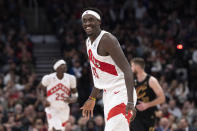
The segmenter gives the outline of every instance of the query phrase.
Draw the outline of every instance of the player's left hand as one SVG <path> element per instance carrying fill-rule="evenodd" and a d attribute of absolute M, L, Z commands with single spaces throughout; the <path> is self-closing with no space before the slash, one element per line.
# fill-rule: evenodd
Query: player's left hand
<path fill-rule="evenodd" d="M 129 103 L 127 103 L 126 110 L 126 115 L 128 115 L 129 111 L 132 111 L 132 116 L 130 120 L 131 121 L 133 121 L 136 116 L 136 110 L 133 104 Z"/>
<path fill-rule="evenodd" d="M 43 101 L 45 107 L 49 107 L 50 106 L 50 102 L 46 100 Z"/>
<path fill-rule="evenodd" d="M 136 107 L 139 111 L 143 111 L 149 108 L 149 107 L 148 103 L 145 103 L 141 101 L 138 102 L 141 104 L 136 105 Z"/>

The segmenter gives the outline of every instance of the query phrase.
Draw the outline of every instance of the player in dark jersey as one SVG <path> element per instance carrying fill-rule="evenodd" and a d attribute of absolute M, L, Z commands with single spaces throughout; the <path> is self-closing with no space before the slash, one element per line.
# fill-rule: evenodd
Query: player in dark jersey
<path fill-rule="evenodd" d="M 134 80 L 134 84 L 136 89 L 137 95 L 137 104 L 136 106 L 137 112 L 135 120 L 131 123 L 131 127 L 132 131 L 154 131 L 155 119 L 155 112 L 157 109 L 156 105 L 160 104 L 164 102 L 165 102 L 165 97 L 162 89 L 157 79 L 154 77 L 150 75 L 149 75 L 144 71 L 145 65 L 144 59 L 140 58 L 133 58 L 131 62 L 131 68 L 135 75 Z"/>

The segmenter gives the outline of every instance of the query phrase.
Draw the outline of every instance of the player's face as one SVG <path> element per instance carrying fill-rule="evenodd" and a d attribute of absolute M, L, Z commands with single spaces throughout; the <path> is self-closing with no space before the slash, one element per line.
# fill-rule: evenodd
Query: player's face
<path fill-rule="evenodd" d="M 59 72 L 63 72 L 63 74 L 66 70 L 66 64 L 62 64 L 62 65 L 58 67 L 56 71 Z"/>
<path fill-rule="evenodd" d="M 83 28 L 88 36 L 94 35 L 95 31 L 96 33 L 98 29 L 99 31 L 100 26 L 100 22 L 97 18 L 92 15 L 88 14 L 87 14 L 83 16 L 82 20 L 82 24 Z"/>
<path fill-rule="evenodd" d="M 131 65 L 132 72 L 135 74 L 137 74 L 136 66 L 138 66 L 132 62 Z"/>

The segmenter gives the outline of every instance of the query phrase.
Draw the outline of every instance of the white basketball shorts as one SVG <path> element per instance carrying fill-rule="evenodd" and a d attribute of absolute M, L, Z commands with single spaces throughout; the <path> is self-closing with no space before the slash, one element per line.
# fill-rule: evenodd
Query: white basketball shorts
<path fill-rule="evenodd" d="M 64 130 L 67 122 L 69 118 L 70 114 L 70 109 L 69 107 L 65 108 L 61 108 L 47 107 L 46 109 L 45 107 L 46 117 L 47 115 L 48 129 L 50 130 L 54 128 L 54 129 L 59 130 Z"/>
<path fill-rule="evenodd" d="M 130 119 L 132 116 L 132 112 L 128 112 L 130 113 L 127 115 L 126 114 L 126 107 L 128 100 L 127 94 L 127 90 L 126 87 L 119 87 L 121 88 L 105 89 L 104 88 L 103 97 L 104 108 L 105 124 L 105 131 L 129 131 L 129 127 Z M 134 88 L 133 95 L 134 99 L 134 103 L 136 106 L 137 99 L 137 95 L 135 90 Z"/>

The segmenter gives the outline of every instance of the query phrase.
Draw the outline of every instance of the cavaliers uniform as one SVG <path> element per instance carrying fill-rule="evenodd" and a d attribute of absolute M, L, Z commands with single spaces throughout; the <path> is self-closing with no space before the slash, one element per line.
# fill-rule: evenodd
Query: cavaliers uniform
<path fill-rule="evenodd" d="M 57 130 L 63 130 L 69 117 L 70 113 L 70 109 L 68 103 L 64 102 L 64 98 L 70 96 L 70 90 L 74 88 L 76 88 L 76 78 L 73 76 L 66 73 L 64 73 L 64 77 L 61 80 L 57 78 L 56 73 L 51 73 L 53 74 L 46 75 L 43 77 L 41 82 L 46 88 L 47 86 L 47 100 L 50 104 L 50 106 L 45 108 L 45 110 L 47 117 L 48 124 L 48 128 L 51 129 L 55 128 Z"/>
<path fill-rule="evenodd" d="M 134 120 L 131 124 L 132 131 L 154 131 L 155 119 L 156 119 L 155 112 L 157 109 L 157 107 L 155 106 L 148 109 L 144 111 L 139 111 L 137 110 L 136 118 Z M 144 102 L 149 102 L 155 99 L 156 99 L 156 95 L 152 89 L 149 85 L 149 80 L 151 76 L 149 75 L 147 75 L 145 79 L 141 82 L 138 82 L 136 77 L 135 79 L 134 77 L 134 81 L 137 94 L 137 102 L 141 101 Z"/>
<path fill-rule="evenodd" d="M 103 91 L 104 115 L 105 117 L 105 131 L 129 131 L 129 123 L 130 119 L 132 116 L 131 111 L 127 116 L 125 115 L 126 107 L 127 102 L 128 102 L 126 85 L 125 83 L 124 74 L 120 69 L 115 63 L 111 57 L 112 56 L 101 56 L 97 53 L 97 49 L 100 41 L 102 37 L 105 33 L 110 33 L 105 31 L 101 31 L 101 32 L 97 38 L 95 39 L 93 43 L 92 44 L 90 40 L 88 37 L 86 41 L 87 51 L 88 54 L 92 72 L 94 84 L 96 88 L 104 90 Z M 134 103 L 136 103 L 137 96 L 135 90 L 134 91 Z"/>

